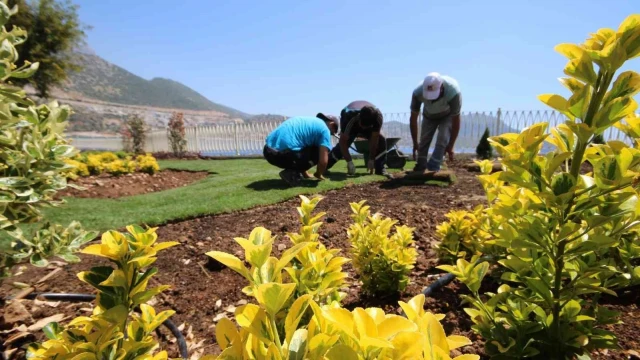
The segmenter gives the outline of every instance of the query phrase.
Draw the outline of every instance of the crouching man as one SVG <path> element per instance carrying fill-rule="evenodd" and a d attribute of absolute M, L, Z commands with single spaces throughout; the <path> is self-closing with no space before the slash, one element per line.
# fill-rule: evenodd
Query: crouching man
<path fill-rule="evenodd" d="M 303 178 L 312 178 L 308 170 L 317 165 L 316 171 L 314 175 L 317 179 L 324 180 L 323 175 L 327 167 L 329 152 L 331 148 L 331 136 L 337 132 L 338 127 L 337 118 L 333 116 L 325 116 L 324 120 L 314 117 L 295 117 L 288 119 L 281 124 L 267 136 L 263 152 L 265 158 L 270 164 L 283 169 L 280 173 L 280 177 L 290 186 L 297 186 Z"/>
<path fill-rule="evenodd" d="M 341 111 L 340 122 L 340 126 L 341 130 L 339 143 L 332 150 L 329 157 L 328 169 L 332 168 L 335 163 L 344 158 L 347 163 L 348 175 L 354 175 L 356 171 L 349 149 L 357 137 L 361 137 L 369 140 L 369 158 L 367 162 L 368 173 L 388 176 L 385 166 L 386 160 L 386 139 L 381 133 L 383 122 L 383 116 L 379 109 L 369 102 L 360 100 L 351 102 Z"/>

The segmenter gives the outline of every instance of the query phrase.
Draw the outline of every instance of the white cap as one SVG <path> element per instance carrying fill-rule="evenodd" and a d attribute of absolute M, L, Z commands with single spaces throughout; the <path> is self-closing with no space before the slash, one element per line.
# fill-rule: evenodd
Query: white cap
<path fill-rule="evenodd" d="M 444 81 L 441 75 L 437 72 L 433 72 L 428 74 L 425 78 L 423 82 L 423 95 L 426 100 L 433 100 L 437 99 L 440 95 L 441 87 Z"/>

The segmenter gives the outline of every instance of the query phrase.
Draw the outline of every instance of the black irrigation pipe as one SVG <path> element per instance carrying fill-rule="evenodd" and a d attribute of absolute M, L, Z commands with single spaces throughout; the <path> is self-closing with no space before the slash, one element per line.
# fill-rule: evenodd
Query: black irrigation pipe
<path fill-rule="evenodd" d="M 48 300 L 72 302 L 90 302 L 96 299 L 96 295 L 91 294 L 71 293 L 31 293 L 24 297 L 31 300 L 41 297 Z M 170 330 L 172 334 L 176 337 L 180 354 L 183 359 L 188 359 L 188 348 L 184 336 L 175 324 L 169 319 L 168 319 L 163 322 L 164 326 Z M 0 355 L 4 357 L 1 352 Z M 8 299 L 12 299 L 10 296 Z"/>

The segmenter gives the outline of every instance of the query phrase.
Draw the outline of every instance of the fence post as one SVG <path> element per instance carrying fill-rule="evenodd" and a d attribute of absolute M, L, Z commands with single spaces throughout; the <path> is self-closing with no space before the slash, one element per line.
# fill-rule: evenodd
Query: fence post
<path fill-rule="evenodd" d="M 195 140 L 195 144 L 194 148 L 195 152 L 199 152 L 199 139 L 198 124 L 196 124 L 194 128 Z"/>
<path fill-rule="evenodd" d="M 494 136 L 496 136 L 500 135 L 499 132 L 501 120 L 501 108 L 498 108 L 497 112 L 496 121 L 496 126 Z"/>
<path fill-rule="evenodd" d="M 236 156 L 238 156 L 240 155 L 239 150 L 238 136 L 238 132 L 237 130 L 238 126 L 237 122 L 234 122 L 234 140 L 235 144 Z"/>

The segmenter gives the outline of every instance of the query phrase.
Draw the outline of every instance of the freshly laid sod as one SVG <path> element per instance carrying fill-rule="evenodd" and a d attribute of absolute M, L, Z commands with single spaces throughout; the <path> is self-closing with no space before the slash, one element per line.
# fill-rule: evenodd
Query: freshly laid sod
<path fill-rule="evenodd" d="M 261 159 L 238 159 L 236 160 L 174 160 L 158 161 L 162 169 L 170 169 L 196 171 L 206 171 L 211 174 L 204 179 L 184 187 L 164 191 L 114 199 L 66 198 L 67 203 L 60 207 L 47 209 L 44 216 L 54 223 L 67 224 L 74 220 L 80 221 L 85 229 L 101 231 L 112 229 L 119 229 L 129 224 L 159 225 L 172 220 L 176 220 L 245 209 L 260 205 L 277 203 L 301 194 L 317 193 L 343 187 L 350 183 L 355 184 L 384 180 L 382 176 L 368 175 L 365 168 L 359 168 L 355 177 L 346 177 L 346 164 L 343 160 L 333 167 L 326 181 L 306 180 L 298 187 L 288 188 L 278 176 L 279 170 Z M 355 160 L 357 166 L 362 165 L 362 160 Z M 407 164 L 406 168 L 412 168 L 414 164 Z"/>

